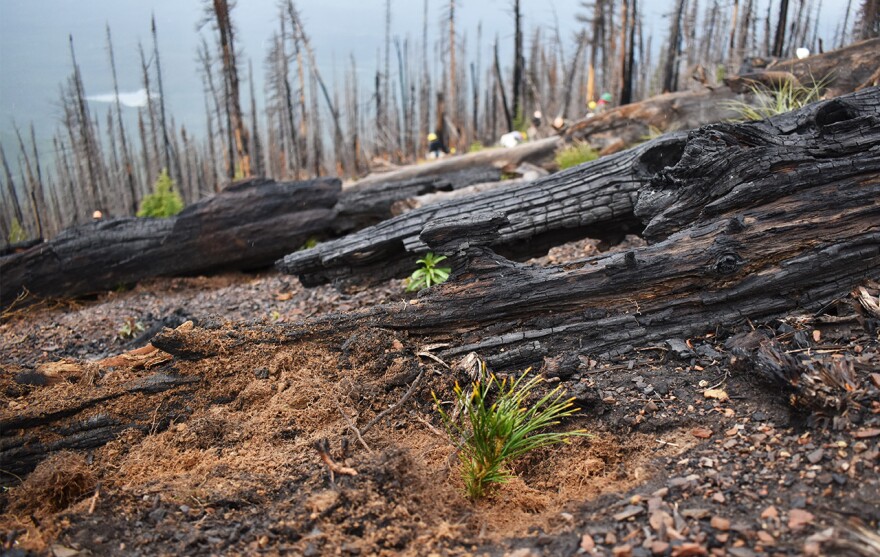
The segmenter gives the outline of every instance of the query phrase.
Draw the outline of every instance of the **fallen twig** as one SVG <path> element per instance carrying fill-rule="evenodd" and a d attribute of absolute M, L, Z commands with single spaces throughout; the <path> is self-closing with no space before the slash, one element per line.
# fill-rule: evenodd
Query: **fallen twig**
<path fill-rule="evenodd" d="M 373 451 L 368 445 L 363 438 L 361 431 L 357 428 L 355 424 L 343 410 L 339 402 L 335 400 L 336 405 L 340 413 L 347 423 L 348 428 L 355 434 L 358 440 L 367 451 L 368 453 L 373 454 Z"/>
<path fill-rule="evenodd" d="M 416 388 L 425 374 L 424 369 L 421 369 L 409 389 L 400 400 L 388 408 L 381 412 L 362 428 L 361 433 L 364 434 L 382 419 L 390 413 L 401 407 L 404 403 L 405 404 L 415 391 Z"/>
<path fill-rule="evenodd" d="M 354 469 L 337 463 L 333 460 L 329 453 L 329 443 L 326 438 L 320 441 L 316 441 L 314 447 L 317 451 L 321 459 L 327 467 L 330 473 L 331 482 L 334 482 L 334 474 L 357 476 L 358 472 Z"/>

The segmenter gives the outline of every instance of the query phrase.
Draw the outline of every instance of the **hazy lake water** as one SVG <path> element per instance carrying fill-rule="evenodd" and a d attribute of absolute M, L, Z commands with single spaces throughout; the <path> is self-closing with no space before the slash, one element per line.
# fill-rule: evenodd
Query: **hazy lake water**
<path fill-rule="evenodd" d="M 16 151 L 12 119 L 23 129 L 34 121 L 41 146 L 48 147 L 52 132 L 60 125 L 59 86 L 71 73 L 68 36 L 72 34 L 87 94 L 100 95 L 113 92 L 105 39 L 105 25 L 109 23 L 113 36 L 120 91 L 134 93 L 141 88 L 138 41 L 151 53 L 150 14 L 156 17 L 167 108 L 178 124 L 200 136 L 204 128 L 204 102 L 196 55 L 200 36 L 196 26 L 203 18 L 203 2 L 191 0 L 0 0 L 0 138 L 8 154 Z M 361 99 L 367 100 L 377 66 L 383 64 L 385 0 L 301 0 L 297 3 L 316 52 L 320 69 L 328 83 L 343 80 L 352 53 L 358 63 Z M 242 68 L 242 84 L 246 87 L 247 61 L 253 61 L 258 105 L 262 104 L 263 62 L 273 33 L 277 28 L 277 0 L 240 0 L 233 13 Z M 512 21 L 510 0 L 458 0 L 456 11 L 459 38 L 467 36 L 469 57 L 474 57 L 478 23 L 482 25 L 482 67 L 489 65 L 493 39 L 499 35 L 504 61 L 512 57 Z M 537 25 L 549 36 L 557 20 L 567 48 L 571 48 L 571 34 L 581 26 L 574 16 L 582 10 L 579 0 L 522 0 L 527 41 Z M 392 0 L 392 37 L 409 38 L 412 55 L 421 55 L 423 0 Z M 667 21 L 664 15 L 673 9 L 675 0 L 640 0 L 646 30 L 653 31 L 655 48 L 665 40 Z M 448 8 L 448 1 L 429 0 L 428 45 L 435 50 L 440 33 L 447 33 L 441 18 Z M 845 1 L 825 0 L 820 33 L 829 44 L 838 21 L 842 20 Z M 104 127 L 109 104 L 92 102 L 92 108 Z M 128 119 L 134 121 L 136 108 L 124 108 Z M 398 71 L 392 52 L 392 78 Z M 201 33 L 211 33 L 208 25 Z M 243 93 L 244 104 L 250 99 Z"/>

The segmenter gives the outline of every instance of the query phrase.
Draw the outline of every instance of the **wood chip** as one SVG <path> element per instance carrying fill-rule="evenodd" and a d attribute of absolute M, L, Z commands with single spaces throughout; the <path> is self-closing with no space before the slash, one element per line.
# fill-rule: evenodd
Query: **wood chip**
<path fill-rule="evenodd" d="M 853 437 L 861 439 L 864 438 L 871 438 L 880 435 L 880 429 L 876 428 L 868 428 L 855 431 L 852 434 Z"/>
<path fill-rule="evenodd" d="M 706 389 L 703 394 L 705 398 L 712 399 L 716 399 L 723 402 L 729 400 L 729 395 L 724 390 L 720 389 Z"/>

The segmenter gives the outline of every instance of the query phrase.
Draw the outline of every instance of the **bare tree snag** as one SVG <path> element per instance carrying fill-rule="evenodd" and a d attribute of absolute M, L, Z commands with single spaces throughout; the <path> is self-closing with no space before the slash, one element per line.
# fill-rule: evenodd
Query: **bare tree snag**
<path fill-rule="evenodd" d="M 289 254 L 276 265 L 284 272 L 298 275 L 304 285 L 315 285 L 334 280 L 338 284 L 376 282 L 406 275 L 412 270 L 414 255 L 428 251 L 428 245 L 418 236 L 426 224 L 435 220 L 456 217 L 470 218 L 480 213 L 490 211 L 503 214 L 510 221 L 500 229 L 498 238 L 491 244 L 494 249 L 516 258 L 526 258 L 545 252 L 550 246 L 590 235 L 596 238 L 616 238 L 641 227 L 633 219 L 634 195 L 658 171 L 678 158 L 684 142 L 684 135 L 673 135 L 659 139 L 629 151 L 601 159 L 533 182 L 492 190 L 423 207 L 336 240 L 323 243 L 309 250 Z"/>
<path fill-rule="evenodd" d="M 815 310 L 849 291 L 863 280 L 880 276 L 880 88 L 875 88 L 821 103 L 762 122 L 712 125 L 691 133 L 678 159 L 646 181 L 636 193 L 636 212 L 647 224 L 646 235 L 657 243 L 626 252 L 541 269 L 509 261 L 489 248 L 515 224 L 515 216 L 496 212 L 440 219 L 419 227 L 419 241 L 450 258 L 454 272 L 449 282 L 429 290 L 412 303 L 380 306 L 358 312 L 334 315 L 286 327 L 289 340 L 374 327 L 403 330 L 432 342 L 443 341 L 453 345 L 437 354 L 445 360 L 479 350 L 496 366 L 519 366 L 540 362 L 545 356 L 570 355 L 576 368 L 577 356 L 625 351 L 632 345 L 693 336 L 750 319 L 767 319 L 795 309 Z"/>

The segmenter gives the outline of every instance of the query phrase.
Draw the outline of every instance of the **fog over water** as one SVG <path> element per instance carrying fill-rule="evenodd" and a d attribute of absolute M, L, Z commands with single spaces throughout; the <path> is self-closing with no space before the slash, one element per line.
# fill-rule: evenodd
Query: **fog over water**
<path fill-rule="evenodd" d="M 135 122 L 136 107 L 145 101 L 137 43 L 141 40 L 147 53 L 151 53 L 150 16 L 156 17 L 167 109 L 177 123 L 200 136 L 204 128 L 204 100 L 195 52 L 201 36 L 196 27 L 204 18 L 203 2 L 191 0 L 0 0 L 0 138 L 8 154 L 16 151 L 12 120 L 23 130 L 33 121 L 41 148 L 48 148 L 52 132 L 60 125 L 59 86 L 71 73 L 68 35 L 72 35 L 87 94 L 92 97 L 93 116 L 98 116 L 103 129 L 113 89 L 106 47 L 105 25 L 109 24 L 113 37 L 119 84 L 129 121 Z M 385 0 L 301 0 L 296 2 L 315 50 L 321 71 L 329 85 L 343 80 L 353 54 L 358 65 L 361 101 L 368 102 L 377 65 L 384 65 Z M 499 36 L 503 63 L 509 67 L 512 57 L 513 27 L 510 0 L 458 0 L 456 10 L 458 40 L 466 37 L 468 62 L 476 57 L 477 26 L 482 25 L 481 53 L 484 70 L 490 62 L 492 42 Z M 236 25 L 243 92 L 243 106 L 250 106 L 247 94 L 247 61 L 253 60 L 258 105 L 262 105 L 263 62 L 273 33 L 277 30 L 277 0 L 240 0 L 232 15 Z M 549 39 L 557 22 L 566 48 L 573 49 L 572 34 L 581 27 L 575 16 L 583 10 L 579 0 L 522 0 L 527 53 L 532 30 L 538 26 Z M 392 0 L 392 37 L 409 38 L 411 57 L 421 56 L 424 0 Z M 646 35 L 652 32 L 654 49 L 659 51 L 666 39 L 667 14 L 674 9 L 675 0 L 640 0 Z M 819 32 L 828 46 L 843 16 L 846 2 L 824 0 Z M 447 1 L 428 0 L 428 49 L 436 51 L 440 34 L 447 31 L 441 19 L 448 8 Z M 768 0 L 758 1 L 760 18 L 764 17 Z M 392 79 L 398 71 L 392 51 Z M 728 10 L 732 0 L 721 0 L 720 4 Z M 209 24 L 200 33 L 211 34 Z"/>

